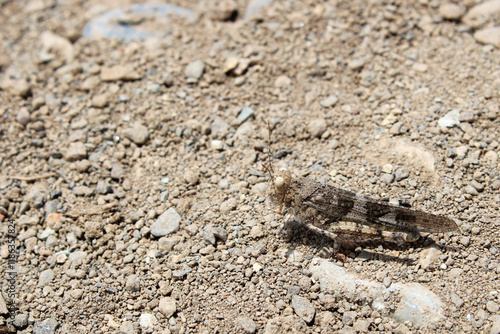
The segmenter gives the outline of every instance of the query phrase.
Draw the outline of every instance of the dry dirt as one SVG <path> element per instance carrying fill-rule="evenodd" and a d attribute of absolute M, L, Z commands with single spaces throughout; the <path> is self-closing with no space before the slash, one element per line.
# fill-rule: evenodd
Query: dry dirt
<path fill-rule="evenodd" d="M 338 332 L 500 332 L 499 206 L 500 202 L 499 134 L 500 50 L 493 45 L 479 43 L 475 30 L 498 25 L 498 14 L 471 28 L 459 19 L 477 3 L 465 0 L 456 20 L 448 20 L 440 1 L 274 1 L 246 20 L 242 15 L 248 3 L 235 1 L 173 1 L 196 12 L 192 18 L 171 17 L 168 24 L 131 15 L 126 22 L 160 33 L 160 37 L 141 40 L 91 39 L 81 35 L 86 23 L 104 11 L 126 2 L 100 1 L 0 1 L 0 176 L 1 266 L 0 329 L 28 333 L 267 333 L 290 332 L 325 333 Z M 289 239 L 278 233 L 284 220 L 266 201 L 267 176 L 261 165 L 267 161 L 268 120 L 272 128 L 273 168 L 289 168 L 295 173 L 381 199 L 409 202 L 414 208 L 449 216 L 461 227 L 454 233 L 425 235 L 423 240 L 411 245 L 359 245 L 336 254 L 329 252 L 332 240 L 299 226 Z M 320 256 L 364 280 L 390 284 L 420 283 L 442 300 L 442 317 L 430 324 L 401 323 L 367 303 L 326 293 L 309 269 Z M 303 297 L 306 312 L 314 312 L 313 320 L 307 320 L 294 296 Z"/>

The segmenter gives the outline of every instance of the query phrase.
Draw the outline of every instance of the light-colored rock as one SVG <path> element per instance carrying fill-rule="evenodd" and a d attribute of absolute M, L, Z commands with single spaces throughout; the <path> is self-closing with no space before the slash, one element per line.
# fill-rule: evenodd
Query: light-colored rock
<path fill-rule="evenodd" d="M 444 19 L 449 20 L 460 20 L 465 13 L 466 9 L 463 5 L 455 3 L 442 3 L 439 9 L 439 13 Z"/>
<path fill-rule="evenodd" d="M 292 298 L 292 302 L 291 304 L 294 309 L 296 314 L 303 320 L 307 323 L 310 324 L 314 318 L 315 313 L 315 309 L 311 302 L 307 299 L 303 297 L 295 295 Z"/>
<path fill-rule="evenodd" d="M 320 284 L 321 291 L 358 303 L 369 303 L 372 309 L 381 313 L 388 312 L 395 305 L 395 310 L 389 315 L 399 322 L 410 322 L 418 326 L 428 326 L 439 322 L 444 318 L 442 304 L 441 300 L 431 291 L 427 288 L 417 283 L 404 284 L 394 283 L 387 287 L 375 281 L 364 280 L 348 272 L 344 269 L 325 259 L 314 258 L 311 262 L 309 269 L 312 274 L 312 278 Z M 388 300 L 402 300 L 396 304 Z"/>
<path fill-rule="evenodd" d="M 111 67 L 103 67 L 101 70 L 101 81 L 116 81 L 120 80 L 125 81 L 132 81 L 140 79 L 141 75 L 136 72 L 131 66 L 118 65 Z"/>
<path fill-rule="evenodd" d="M 476 31 L 474 34 L 474 38 L 480 43 L 485 44 L 491 44 L 498 48 L 500 48 L 500 27 L 496 26 L 494 27 L 490 27 Z"/>
<path fill-rule="evenodd" d="M 40 38 L 43 47 L 45 51 L 56 53 L 58 56 L 63 58 L 66 63 L 71 63 L 74 58 L 74 50 L 73 46 L 70 41 L 63 37 L 55 34 L 49 31 L 46 31 L 41 34 Z"/>
<path fill-rule="evenodd" d="M 173 316 L 177 309 L 176 302 L 174 298 L 170 297 L 162 297 L 159 302 L 159 311 L 168 319 Z"/>
<path fill-rule="evenodd" d="M 203 61 L 201 60 L 195 60 L 187 65 L 185 71 L 185 75 L 188 79 L 199 80 L 201 77 L 204 71 L 205 65 Z"/>
<path fill-rule="evenodd" d="M 162 237 L 170 234 L 178 230 L 180 222 L 182 219 L 180 215 L 176 212 L 174 208 L 169 208 L 152 224 L 151 229 L 151 234 L 157 237 Z"/>
<path fill-rule="evenodd" d="M 475 6 L 471 8 L 463 18 L 462 21 L 466 24 L 474 28 L 480 27 L 486 23 L 491 18 L 496 15 L 500 12 L 500 0 L 493 0 L 489 1 L 482 2 Z"/>

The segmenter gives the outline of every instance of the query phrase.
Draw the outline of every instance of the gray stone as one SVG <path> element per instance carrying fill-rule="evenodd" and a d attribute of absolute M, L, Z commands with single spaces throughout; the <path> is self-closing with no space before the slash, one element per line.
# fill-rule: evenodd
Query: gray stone
<path fill-rule="evenodd" d="M 339 100 L 337 96 L 335 95 L 330 95 L 330 96 L 320 102 L 320 104 L 322 107 L 327 108 L 335 106 L 338 102 Z"/>
<path fill-rule="evenodd" d="M 41 322 L 36 322 L 34 325 L 34 333 L 37 334 L 51 334 L 55 333 L 56 328 L 60 325 L 59 324 L 56 320 L 52 318 L 48 318 Z"/>
<path fill-rule="evenodd" d="M 243 20 L 247 20 L 251 18 L 257 14 L 261 8 L 270 4 L 271 4 L 273 0 L 249 0 L 243 16 Z"/>
<path fill-rule="evenodd" d="M 255 323 L 251 318 L 247 317 L 239 317 L 236 319 L 236 323 L 240 326 L 242 330 L 246 333 L 252 334 L 256 332 L 257 328 Z"/>
<path fill-rule="evenodd" d="M 110 193 L 112 193 L 112 186 L 104 181 L 98 181 L 96 189 L 98 193 L 104 195 Z"/>
<path fill-rule="evenodd" d="M 397 182 L 398 182 L 409 177 L 409 170 L 406 168 L 397 168 L 395 172 L 395 178 Z"/>
<path fill-rule="evenodd" d="M 185 75 L 188 79 L 199 80 L 201 77 L 203 73 L 204 69 L 204 62 L 201 60 L 197 60 L 192 62 L 187 65 L 185 71 Z"/>
<path fill-rule="evenodd" d="M 177 309 L 176 302 L 174 298 L 170 297 L 162 297 L 159 302 L 159 311 L 168 319 L 173 316 Z"/>
<path fill-rule="evenodd" d="M 431 291 L 422 285 L 415 283 L 406 284 L 394 283 L 388 288 L 377 282 L 365 280 L 361 279 L 342 268 L 327 260 L 316 258 L 311 261 L 309 269 L 313 279 L 319 283 L 321 291 L 325 293 L 331 293 L 334 297 L 339 296 L 350 301 L 363 304 L 369 304 L 375 310 L 381 313 L 388 312 L 393 309 L 395 310 L 389 314 L 397 321 L 403 323 L 408 321 L 417 326 L 427 326 L 438 323 L 444 318 L 442 304 L 441 300 Z M 401 300 L 395 304 L 394 300 Z"/>
<path fill-rule="evenodd" d="M 54 279 L 55 275 L 52 269 L 48 269 L 43 271 L 42 271 L 39 276 L 38 286 L 44 286 L 49 283 Z"/>
<path fill-rule="evenodd" d="M 135 334 L 136 332 L 134 326 L 134 324 L 130 321 L 124 321 L 120 327 L 119 332 L 121 334 Z"/>
<path fill-rule="evenodd" d="M 478 195 L 478 191 L 472 186 L 471 185 L 467 185 L 464 189 L 464 190 L 467 194 L 474 195 Z"/>
<path fill-rule="evenodd" d="M 345 311 L 342 317 L 342 324 L 349 326 L 353 325 L 354 321 L 358 315 L 357 312 L 353 311 L 347 311 L 346 313 Z"/>
<path fill-rule="evenodd" d="M 87 152 L 86 148 L 84 144 L 80 142 L 75 142 L 77 143 L 71 143 L 65 155 L 65 159 L 70 162 L 85 159 L 87 158 Z"/>
<path fill-rule="evenodd" d="M 296 295 L 295 294 L 292 298 L 292 302 L 291 304 L 294 309 L 295 313 L 303 320 L 307 323 L 311 324 L 314 318 L 315 313 L 315 309 L 311 302 L 307 299 L 303 297 Z"/>
<path fill-rule="evenodd" d="M 178 230 L 180 222 L 182 218 L 176 211 L 174 208 L 169 208 L 152 224 L 151 229 L 151 234 L 157 237 L 162 237 L 170 234 Z"/>
<path fill-rule="evenodd" d="M 472 180 L 470 184 L 471 186 L 479 192 L 482 192 L 484 190 L 484 186 L 482 184 L 475 180 Z"/>
<path fill-rule="evenodd" d="M 381 181 L 387 184 L 389 184 L 393 183 L 395 178 L 393 174 L 383 174 L 380 178 Z"/>
<path fill-rule="evenodd" d="M 75 261 L 84 260 L 87 258 L 88 254 L 87 252 L 81 251 L 76 251 L 69 254 L 69 261 Z"/>
<path fill-rule="evenodd" d="M 27 326 L 28 325 L 28 321 L 29 315 L 26 313 L 16 314 L 14 321 L 13 320 L 13 325 L 17 328 L 23 328 Z"/>
<path fill-rule="evenodd" d="M 490 334 L 500 334 L 500 316 L 498 316 L 494 321 L 494 322 L 490 330 Z"/>
<path fill-rule="evenodd" d="M 243 107 L 237 117 L 238 122 L 241 124 L 245 122 L 250 118 L 254 116 L 254 111 L 252 108 L 248 107 Z"/>
<path fill-rule="evenodd" d="M 177 270 L 172 272 L 172 278 L 177 279 L 184 279 L 188 274 L 192 272 L 192 269 L 186 269 L 184 270 Z"/>
<path fill-rule="evenodd" d="M 216 238 L 224 241 L 226 240 L 228 236 L 228 232 L 222 228 L 220 227 L 216 227 L 212 225 L 209 225 L 204 228 L 203 233 L 202 235 L 204 239 L 210 243 L 210 244 L 215 246 L 216 242 Z"/>
<path fill-rule="evenodd" d="M 94 194 L 94 190 L 92 188 L 85 186 L 77 186 L 72 189 L 73 194 L 77 196 L 90 196 Z"/>

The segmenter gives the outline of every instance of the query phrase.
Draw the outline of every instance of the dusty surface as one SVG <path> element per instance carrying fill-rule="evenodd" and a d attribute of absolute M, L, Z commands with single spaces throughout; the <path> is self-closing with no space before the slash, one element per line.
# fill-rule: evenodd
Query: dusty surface
<path fill-rule="evenodd" d="M 313 333 L 382 331 L 498 332 L 500 328 L 499 261 L 500 170 L 498 163 L 500 125 L 500 50 L 480 43 L 479 29 L 493 29 L 498 21 L 494 6 L 480 22 L 465 24 L 459 20 L 476 3 L 466 0 L 462 6 L 439 8 L 440 1 L 329 1 L 275 1 L 248 20 L 241 19 L 246 4 L 228 1 L 199 3 L 192 1 L 181 3 L 197 13 L 192 19 L 171 18 L 168 25 L 131 16 L 128 21 L 164 34 L 155 40 L 124 42 L 83 38 L 80 33 L 88 20 L 111 7 L 106 1 L 0 1 L 0 174 L 1 262 L 3 299 L 1 325 L 27 333 L 100 333 L 115 332 L 214 333 L 303 331 Z M 460 226 L 460 232 L 427 236 L 424 241 L 404 247 L 386 245 L 362 246 L 334 255 L 324 251 L 332 240 L 300 227 L 289 240 L 277 234 L 283 220 L 264 201 L 267 177 L 261 165 L 267 160 L 267 120 L 271 125 L 275 168 L 290 167 L 293 172 L 382 199 L 406 201 L 415 208 L 453 217 Z M 425 327 L 396 321 L 389 312 L 384 313 L 340 294 L 332 298 L 311 275 L 310 265 L 320 255 L 361 279 L 386 285 L 419 283 L 441 299 L 443 316 Z M 13 267 L 17 275 L 6 277 Z M 5 313 L 12 304 L 18 309 Z"/>

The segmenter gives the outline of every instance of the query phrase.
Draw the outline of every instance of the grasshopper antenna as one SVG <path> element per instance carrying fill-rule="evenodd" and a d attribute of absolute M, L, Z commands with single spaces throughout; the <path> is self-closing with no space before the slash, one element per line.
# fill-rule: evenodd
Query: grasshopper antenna
<path fill-rule="evenodd" d="M 273 177 L 274 171 L 272 167 L 271 158 L 271 132 L 270 123 L 268 119 L 267 123 L 268 127 L 268 164 L 267 166 L 263 164 L 262 165 L 270 175 L 271 179 Z"/>

